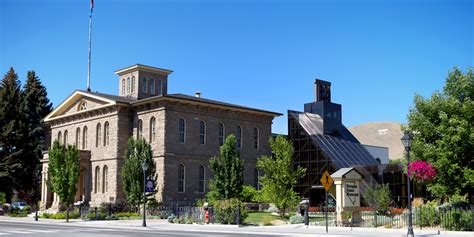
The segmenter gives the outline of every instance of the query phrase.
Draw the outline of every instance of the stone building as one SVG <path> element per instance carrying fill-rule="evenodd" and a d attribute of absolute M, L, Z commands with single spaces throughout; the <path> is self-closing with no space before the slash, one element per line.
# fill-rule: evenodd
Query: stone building
<path fill-rule="evenodd" d="M 79 90 L 75 91 L 51 112 L 44 120 L 49 129 L 50 141 L 58 140 L 64 144 L 74 144 L 80 149 L 80 176 L 75 201 L 83 201 L 95 207 L 104 202 L 118 202 L 124 200 L 124 194 L 121 186 L 120 169 L 123 163 L 129 137 L 143 137 L 151 145 L 157 173 L 157 201 L 165 203 L 191 203 L 197 198 L 203 197 L 207 191 L 207 183 L 211 176 L 208 164 L 210 157 L 219 155 L 219 148 L 228 134 L 235 134 L 237 138 L 237 146 L 244 161 L 244 184 L 256 185 L 258 173 L 255 167 L 257 157 L 272 154 L 267 140 L 271 135 L 271 127 L 273 118 L 282 114 L 202 98 L 199 92 L 194 96 L 179 94 L 168 94 L 168 77 L 173 71 L 138 64 L 117 71 L 119 86 L 119 96 Z M 45 151 L 42 163 L 41 207 L 45 209 L 58 207 L 59 202 L 58 198 L 47 184 L 48 155 Z"/>

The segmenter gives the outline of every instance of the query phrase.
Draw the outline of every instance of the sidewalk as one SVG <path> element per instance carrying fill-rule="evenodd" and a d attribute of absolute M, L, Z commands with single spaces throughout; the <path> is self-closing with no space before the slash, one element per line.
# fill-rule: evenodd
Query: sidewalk
<path fill-rule="evenodd" d="M 151 231 L 156 230 L 192 232 L 196 232 L 203 231 L 221 233 L 238 233 L 243 235 L 248 234 L 267 234 L 277 236 L 285 235 L 296 236 L 342 236 L 346 237 L 353 236 L 372 236 L 397 237 L 406 236 L 407 229 L 364 228 L 353 228 L 351 232 L 351 227 L 329 227 L 327 234 L 324 226 L 311 226 L 307 227 L 301 224 L 270 226 L 243 226 L 212 224 L 208 225 L 188 224 L 173 224 L 169 223 L 165 220 L 161 220 L 153 219 L 147 220 L 147 227 L 142 227 L 142 220 L 128 220 L 106 221 L 89 221 L 73 219 L 68 223 L 63 220 L 44 219 L 40 218 L 38 222 L 35 222 L 33 217 L 16 218 L 0 216 L 0 222 L 15 222 L 45 224 L 52 224 L 74 226 L 95 227 L 99 228 L 130 229 L 142 230 L 147 229 Z M 474 236 L 474 232 L 440 231 L 439 235 L 437 230 L 415 230 L 415 236 L 460 236 L 458 237 L 469 236 Z"/>

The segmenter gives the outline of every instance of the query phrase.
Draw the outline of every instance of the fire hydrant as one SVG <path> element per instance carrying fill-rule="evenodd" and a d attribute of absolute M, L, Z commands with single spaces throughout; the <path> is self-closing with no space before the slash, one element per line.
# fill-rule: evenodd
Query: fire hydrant
<path fill-rule="evenodd" d="M 209 224 L 209 213 L 206 209 L 205 214 L 205 223 L 208 224 Z"/>

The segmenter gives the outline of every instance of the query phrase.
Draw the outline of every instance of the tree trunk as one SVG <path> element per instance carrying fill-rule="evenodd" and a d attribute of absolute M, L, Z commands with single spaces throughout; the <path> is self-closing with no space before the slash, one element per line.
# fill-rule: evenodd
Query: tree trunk
<path fill-rule="evenodd" d="M 69 205 L 67 205 L 66 214 L 66 222 L 69 222 Z"/>
<path fill-rule="evenodd" d="M 8 188 L 7 189 L 5 192 L 6 203 L 10 203 L 11 205 L 12 201 L 12 197 L 11 190 L 12 189 Z"/>

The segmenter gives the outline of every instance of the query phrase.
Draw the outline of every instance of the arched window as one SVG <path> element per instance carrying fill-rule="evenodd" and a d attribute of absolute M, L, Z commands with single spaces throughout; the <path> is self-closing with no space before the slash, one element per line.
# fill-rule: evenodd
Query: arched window
<path fill-rule="evenodd" d="M 185 118 L 179 118 L 178 127 L 179 129 L 179 143 L 185 143 L 186 124 L 185 120 L 183 119 Z"/>
<path fill-rule="evenodd" d="M 142 93 L 147 93 L 147 79 L 148 78 L 144 77 L 142 79 Z"/>
<path fill-rule="evenodd" d="M 199 141 L 201 145 L 204 145 L 206 142 L 206 125 L 204 121 L 200 121 L 199 132 Z"/>
<path fill-rule="evenodd" d="M 85 102 L 84 100 L 80 102 L 78 106 L 77 110 L 80 111 L 87 109 L 87 105 L 86 100 Z"/>
<path fill-rule="evenodd" d="M 109 122 L 105 122 L 104 125 L 104 146 L 110 145 L 109 144 Z"/>
<path fill-rule="evenodd" d="M 254 170 L 254 187 L 258 190 L 260 189 L 259 180 L 259 171 L 256 167 Z"/>
<path fill-rule="evenodd" d="M 225 127 L 223 123 L 219 123 L 219 137 L 218 135 L 219 142 L 219 146 L 222 146 L 224 144 L 225 136 Z"/>
<path fill-rule="evenodd" d="M 79 126 L 76 130 L 75 139 L 75 145 L 77 148 L 78 150 L 80 146 L 80 134 L 81 132 Z"/>
<path fill-rule="evenodd" d="M 162 82 L 159 78 L 157 81 L 157 93 L 158 95 L 162 95 L 163 94 L 162 89 Z"/>
<path fill-rule="evenodd" d="M 130 77 L 128 77 L 127 80 L 127 94 L 130 94 L 131 90 L 131 84 Z"/>
<path fill-rule="evenodd" d="M 67 129 L 64 133 L 64 145 L 67 146 L 68 142 L 67 144 L 68 140 L 68 133 Z"/>
<path fill-rule="evenodd" d="M 200 193 L 204 193 L 205 191 L 205 168 L 202 164 L 199 168 L 199 191 Z"/>
<path fill-rule="evenodd" d="M 125 96 L 126 92 L 126 84 L 124 83 L 126 83 L 124 78 L 123 80 L 122 78 L 122 95 Z"/>
<path fill-rule="evenodd" d="M 102 124 L 98 123 L 96 129 L 96 147 L 99 147 L 101 143 L 101 125 Z"/>
<path fill-rule="evenodd" d="M 61 144 L 63 142 L 62 139 L 62 135 L 61 131 L 59 131 L 57 137 L 58 142 Z"/>
<path fill-rule="evenodd" d="M 95 171 L 94 188 L 94 193 L 97 193 L 99 191 L 100 185 L 100 167 L 98 166 L 97 165 Z"/>
<path fill-rule="evenodd" d="M 259 132 L 258 128 L 254 128 L 253 141 L 254 139 L 254 149 L 259 149 Z"/>
<path fill-rule="evenodd" d="M 82 149 L 87 149 L 87 126 L 84 126 L 83 130 L 82 145 Z"/>
<path fill-rule="evenodd" d="M 135 76 L 132 76 L 131 83 L 131 92 L 134 93 L 135 91 Z"/>
<path fill-rule="evenodd" d="M 155 82 L 154 78 L 150 78 L 149 83 L 149 90 L 150 94 L 155 94 Z"/>
<path fill-rule="evenodd" d="M 156 120 L 153 116 L 150 120 L 150 143 L 155 142 L 156 136 Z"/>
<path fill-rule="evenodd" d="M 143 133 L 142 135 L 143 129 L 143 125 L 142 120 L 138 120 L 137 129 L 137 139 L 143 137 Z"/>
<path fill-rule="evenodd" d="M 242 128 L 241 126 L 237 126 L 237 130 L 236 137 L 237 148 L 242 148 Z"/>
<path fill-rule="evenodd" d="M 103 168 L 103 174 L 102 178 L 103 180 L 102 193 L 106 193 L 108 190 L 108 167 L 105 165 Z"/>
<path fill-rule="evenodd" d="M 183 193 L 185 192 L 185 166 L 183 164 L 179 164 L 178 169 L 178 192 Z"/>

